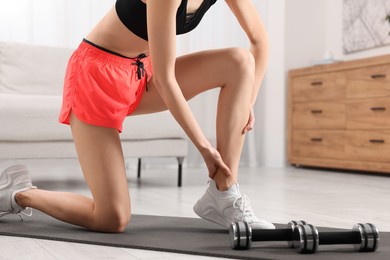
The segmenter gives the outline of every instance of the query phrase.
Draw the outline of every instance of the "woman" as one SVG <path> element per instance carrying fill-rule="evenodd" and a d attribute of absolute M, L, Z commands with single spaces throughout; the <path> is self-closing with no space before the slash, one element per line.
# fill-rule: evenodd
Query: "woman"
<path fill-rule="evenodd" d="M 60 220 L 100 232 L 123 232 L 131 219 L 131 209 L 125 169 L 119 134 L 122 130 L 122 123 L 126 116 L 156 112 L 168 109 L 200 152 L 208 168 L 210 183 L 204 195 L 194 206 L 195 213 L 205 219 L 227 227 L 234 221 L 246 220 L 255 228 L 275 228 L 272 224 L 257 218 L 250 207 L 248 197 L 241 195 L 237 184 L 238 166 L 245 133 L 252 129 L 254 121 L 253 107 L 265 71 L 267 60 L 267 36 L 259 16 L 250 0 L 225 0 L 248 36 L 251 44 L 250 51 L 234 48 L 198 52 L 176 58 L 176 35 L 188 32 L 196 27 L 206 12 L 217 0 L 117 0 L 116 4 L 88 35 L 70 58 L 65 78 L 63 103 L 59 122 L 70 124 L 80 164 L 86 181 L 94 199 L 71 193 L 45 191 L 33 187 L 26 167 L 22 165 L 13 166 L 4 170 L 0 180 L 11 180 L 0 188 L 0 207 L 2 214 L 21 213 L 27 208 L 34 208 Z M 202 132 L 186 101 L 198 94 L 220 86 L 217 117 L 217 149 L 213 148 Z"/>

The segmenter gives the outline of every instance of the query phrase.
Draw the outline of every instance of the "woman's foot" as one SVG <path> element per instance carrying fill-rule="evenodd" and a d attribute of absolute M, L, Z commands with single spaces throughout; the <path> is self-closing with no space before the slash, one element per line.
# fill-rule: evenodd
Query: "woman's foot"
<path fill-rule="evenodd" d="M 36 187 L 32 186 L 32 185 L 27 166 L 23 165 L 15 165 L 7 168 L 0 173 L 0 217 L 10 214 L 17 214 L 21 217 L 20 213 L 31 217 L 31 208 L 24 208 L 17 204 L 15 199 L 15 195 L 19 192 L 23 192 Z M 29 210 L 29 214 L 25 212 Z"/>
<path fill-rule="evenodd" d="M 193 208 L 194 212 L 200 217 L 207 220 L 228 228 L 233 222 L 242 221 L 248 222 L 253 229 L 276 229 L 273 224 L 258 218 L 254 213 L 250 205 L 249 198 L 245 195 L 242 196 L 239 190 L 239 185 L 235 184 L 226 191 L 222 192 L 218 190 L 214 180 L 210 180 L 209 186 L 202 198 L 197 201 Z"/>

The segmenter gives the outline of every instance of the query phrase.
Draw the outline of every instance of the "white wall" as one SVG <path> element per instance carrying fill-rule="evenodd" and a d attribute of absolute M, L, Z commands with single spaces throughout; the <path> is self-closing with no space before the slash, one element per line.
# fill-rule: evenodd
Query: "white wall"
<path fill-rule="evenodd" d="M 285 151 L 284 139 L 285 133 L 285 105 L 285 89 L 284 87 L 285 77 L 284 73 L 285 69 L 285 23 L 286 5 L 284 0 L 273 0 L 267 2 L 266 11 L 267 15 L 266 19 L 266 23 L 269 36 L 270 46 L 269 63 L 267 73 L 260 93 L 260 97 L 257 106 L 257 111 L 261 111 L 260 117 L 258 117 L 256 127 L 261 129 L 262 139 L 258 150 L 259 164 L 269 167 L 280 167 L 284 165 Z"/>
<path fill-rule="evenodd" d="M 0 0 L 0 41 L 12 41 L 35 44 L 75 48 L 83 37 L 90 31 L 92 27 L 113 4 L 116 0 L 102 0 L 98 1 L 92 0 L 20 0 L 16 1 L 10 0 Z"/>
<path fill-rule="evenodd" d="M 286 69 L 303 66 L 309 66 L 313 60 L 320 59 L 325 51 L 326 41 L 327 4 L 328 0 L 318 0 L 314 1 L 310 0 L 300 0 L 288 1 L 286 0 L 286 20 L 285 24 L 286 32 L 285 44 L 286 58 Z"/>

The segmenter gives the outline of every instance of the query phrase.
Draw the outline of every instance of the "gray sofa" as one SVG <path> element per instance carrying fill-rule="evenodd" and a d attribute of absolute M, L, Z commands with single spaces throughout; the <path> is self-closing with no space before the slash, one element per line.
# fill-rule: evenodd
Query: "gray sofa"
<path fill-rule="evenodd" d="M 29 45 L 25 44 L 0 42 L 0 160 L 19 159 L 60 158 L 77 158 L 69 126 L 57 123 L 62 100 L 62 86 L 67 62 L 73 50 L 64 48 Z M 182 163 L 188 152 L 188 140 L 182 130 L 168 111 L 154 114 L 128 117 L 125 121 L 121 135 L 122 144 L 125 158 L 134 157 L 138 158 L 138 177 L 140 177 L 140 166 L 141 158 L 150 157 L 177 157 L 179 168 L 178 185 L 181 186 Z"/>

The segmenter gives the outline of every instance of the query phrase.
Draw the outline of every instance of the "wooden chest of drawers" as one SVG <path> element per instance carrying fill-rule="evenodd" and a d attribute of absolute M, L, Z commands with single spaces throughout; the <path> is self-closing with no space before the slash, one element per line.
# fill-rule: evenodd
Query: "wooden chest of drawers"
<path fill-rule="evenodd" d="M 290 164 L 297 165 L 356 170 L 390 173 L 390 55 L 371 58 L 292 70 L 289 73 L 288 108 L 288 160 Z"/>

